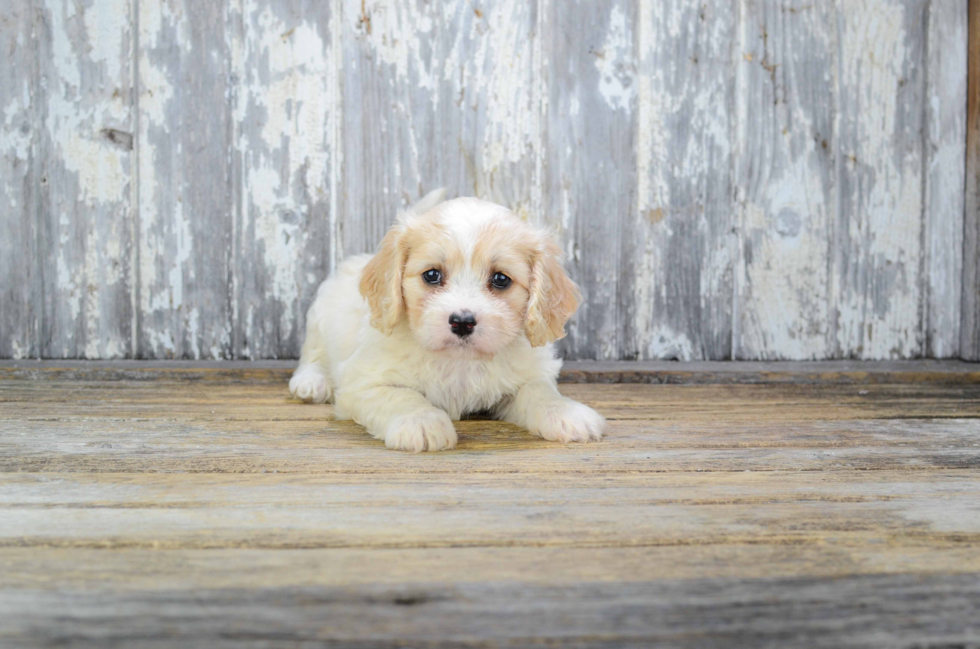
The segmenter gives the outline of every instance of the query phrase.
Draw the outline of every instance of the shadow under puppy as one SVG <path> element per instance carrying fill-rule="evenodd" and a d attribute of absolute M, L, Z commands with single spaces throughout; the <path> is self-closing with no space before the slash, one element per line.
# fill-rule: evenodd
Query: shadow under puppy
<path fill-rule="evenodd" d="M 374 255 L 358 255 L 343 262 L 332 277 L 322 283 L 307 316 L 307 330 L 299 365 L 289 383 L 293 396 L 320 404 L 333 397 L 337 418 L 355 420 L 390 448 L 413 451 L 453 449 L 458 440 L 452 421 L 472 412 L 489 412 L 494 418 L 511 422 L 545 439 L 562 442 L 586 442 L 600 439 L 607 426 L 604 418 L 592 409 L 560 395 L 555 382 L 562 362 L 555 358 L 552 342 L 564 336 L 564 325 L 579 305 L 579 290 L 562 269 L 560 249 L 545 233 L 524 223 L 508 209 L 476 198 L 460 198 L 441 203 L 445 191 L 439 189 L 399 216 Z"/>

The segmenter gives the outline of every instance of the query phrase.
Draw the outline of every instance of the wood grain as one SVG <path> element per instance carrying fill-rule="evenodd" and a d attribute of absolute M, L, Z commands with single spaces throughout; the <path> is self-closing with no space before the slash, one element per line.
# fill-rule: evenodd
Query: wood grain
<path fill-rule="evenodd" d="M 926 137 L 925 142 L 926 170 L 924 205 L 924 281 L 926 319 L 924 353 L 931 358 L 959 357 L 964 259 L 964 229 L 965 169 L 950 161 L 964 160 L 966 156 L 966 115 L 963 109 L 967 102 L 968 30 L 967 2 L 931 2 L 928 7 L 926 90 Z"/>
<path fill-rule="evenodd" d="M 0 424 L 8 434 L 0 442 L 2 471 L 106 472 L 359 473 L 417 472 L 510 474 L 571 472 L 576 474 L 804 470 L 844 471 L 965 469 L 979 466 L 976 419 L 980 414 L 980 389 L 976 386 L 731 386 L 565 385 L 562 392 L 593 406 L 612 421 L 610 433 L 600 445 L 554 445 L 501 422 L 472 420 L 458 423 L 461 440 L 456 451 L 438 455 L 377 454 L 383 446 L 352 422 L 331 422 L 332 407 L 304 405 L 289 400 L 283 386 L 214 385 L 205 390 L 191 383 L 41 383 L 5 382 L 0 385 Z"/>
<path fill-rule="evenodd" d="M 596 444 L 561 446 L 533 437 L 511 425 L 475 419 L 458 422 L 461 443 L 453 452 L 415 455 L 388 451 L 355 423 L 332 421 L 330 407 L 295 403 L 271 372 L 240 367 L 238 377 L 228 367 L 202 380 L 176 380 L 163 368 L 159 379 L 0 379 L 0 645 L 13 647 L 94 646 L 568 646 L 881 646 L 976 642 L 980 545 L 980 383 L 960 381 L 848 384 L 830 380 L 807 384 L 562 384 L 562 391 L 597 408 L 611 420 L 608 437 Z"/>
<path fill-rule="evenodd" d="M 860 358 L 893 358 L 919 355 L 923 353 L 922 305 L 923 113 L 921 99 L 925 85 L 926 1 L 879 1 L 838 2 L 841 35 L 840 46 L 839 110 L 841 115 L 839 135 L 839 203 L 833 248 L 835 253 L 831 282 L 836 288 L 834 304 L 836 356 Z"/>
<path fill-rule="evenodd" d="M 625 236 L 636 239 L 630 242 L 633 316 L 625 331 L 638 358 L 663 358 L 680 360 L 732 358 L 735 242 L 732 232 L 735 147 L 734 143 L 736 54 L 740 10 L 735 3 L 661 2 L 646 0 L 639 3 L 636 138 L 637 204 L 631 218 L 634 224 Z"/>
<path fill-rule="evenodd" d="M 739 252 L 737 274 L 734 358 L 824 358 L 834 356 L 831 326 L 833 288 L 829 276 L 834 214 L 837 208 L 837 88 L 832 84 L 841 58 L 836 7 L 831 3 L 746 2 L 741 6 L 743 24 L 737 65 L 740 91 L 738 148 L 753 153 L 738 157 Z"/>
<path fill-rule="evenodd" d="M 268 358 L 295 357 L 302 344 L 306 313 L 319 285 L 335 264 L 341 148 L 337 138 L 340 129 L 339 48 L 333 23 L 340 22 L 338 2 L 260 0 L 243 4 L 238 20 L 242 27 L 234 46 L 234 113 L 236 206 L 231 347 L 225 356 L 239 358 Z"/>
<path fill-rule="evenodd" d="M 176 600 L 169 593 L 111 593 L 39 592 L 0 601 L 11 612 L 10 646 L 103 646 L 115 644 L 144 647 L 172 646 L 175 640 L 199 647 L 307 647 L 313 645 L 337 647 L 504 647 L 515 646 L 612 647 L 787 646 L 812 647 L 925 645 L 939 638 L 952 646 L 972 646 L 977 636 L 969 616 L 979 609 L 976 573 L 944 577 L 879 576 L 820 579 L 709 580 L 647 584 L 582 584 L 575 587 L 530 587 L 526 585 L 436 584 L 408 589 L 387 586 L 228 590 L 200 590 L 193 602 Z M 43 611 L 65 611 L 63 627 L 52 627 Z M 120 622 L 108 627 L 102 611 L 113 610 Z M 446 633 L 446 620 L 454 620 L 452 632 Z"/>
<path fill-rule="evenodd" d="M 637 64 L 635 44 L 636 7 L 629 1 L 621 0 L 600 4 L 584 1 L 547 3 L 544 8 L 547 39 L 544 45 L 547 56 L 547 150 L 549 154 L 545 180 L 546 212 L 559 229 L 569 273 L 588 297 L 567 326 L 568 336 L 559 345 L 567 358 L 617 359 L 637 357 L 631 337 L 634 270 L 634 180 L 633 175 Z"/>
<path fill-rule="evenodd" d="M 40 357 L 38 334 L 40 311 L 35 301 L 43 289 L 37 250 L 36 200 L 38 176 L 35 169 L 37 151 L 38 127 L 35 118 L 38 84 L 34 53 L 35 43 L 33 15 L 30 5 L 5 3 L 0 11 L 0 52 L 4 53 L 6 64 L 0 67 L 0 105 L 5 113 L 0 125 L 0 216 L 4 234 L 0 239 L 0 339 L 0 358 Z"/>
<path fill-rule="evenodd" d="M 980 362 L 980 0 L 969 0 L 969 41 L 966 137 L 967 141 L 965 216 L 963 240 L 963 272 L 961 314 L 962 320 L 960 341 L 962 358 Z"/>
<path fill-rule="evenodd" d="M 276 0 L 201 3 L 156 0 L 15 1 L 5 8 L 0 33 L 8 65 L 0 79 L 0 221 L 7 236 L 0 244 L 0 358 L 272 359 L 297 357 L 307 308 L 317 285 L 347 255 L 373 250 L 398 211 L 435 187 L 501 202 L 529 221 L 555 229 L 585 299 L 560 350 L 569 359 L 874 359 L 979 357 L 976 82 L 966 87 L 968 0 L 757 1 L 723 2 L 624 0 L 606 4 L 503 0 L 468 3 Z"/>
<path fill-rule="evenodd" d="M 774 384 L 779 383 L 806 384 L 927 384 L 940 385 L 980 383 L 980 368 L 974 363 L 955 361 L 817 361 L 805 362 L 709 361 L 680 363 L 665 361 L 564 361 L 558 379 L 561 383 L 637 383 L 660 384 Z M 237 383 L 287 383 L 296 366 L 295 361 L 26 361 L 0 361 L 0 379 L 17 379 L 71 381 L 177 381 Z"/>
<path fill-rule="evenodd" d="M 37 187 L 36 202 L 37 252 L 42 268 L 43 292 L 33 296 L 39 310 L 39 356 L 53 358 L 132 358 L 132 246 L 137 238 L 133 226 L 136 207 L 133 198 L 136 166 L 132 44 L 133 32 L 132 4 L 124 0 L 114 0 L 83 6 L 67 0 L 52 0 L 35 4 L 36 66 L 39 78 L 36 100 L 37 151 L 34 160 Z"/>
<path fill-rule="evenodd" d="M 695 478 L 690 474 L 604 475 L 600 487 L 579 475 L 530 473 L 503 479 L 495 475 L 429 475 L 407 474 L 322 476 L 269 474 L 249 476 L 213 475 L 56 474 L 0 474 L 5 525 L 0 534 L 0 547 L 139 549 L 217 549 L 229 547 L 259 549 L 356 548 L 556 547 L 589 548 L 725 545 L 772 545 L 871 544 L 952 546 L 980 541 L 980 523 L 974 517 L 980 482 L 968 472 L 945 471 L 938 486 L 920 472 L 868 471 L 843 483 L 829 472 L 736 472 Z M 930 510 L 937 498 L 943 501 L 942 513 Z"/>
<path fill-rule="evenodd" d="M 139 155 L 138 348 L 132 356 L 139 358 L 226 358 L 232 356 L 232 238 L 236 199 L 232 162 L 234 136 L 231 68 L 233 32 L 227 4 L 184 1 L 174 4 L 160 0 L 142 0 L 139 6 Z"/>
<path fill-rule="evenodd" d="M 373 251 L 397 213 L 437 186 L 447 186 L 451 196 L 477 196 L 508 205 L 526 219 L 539 220 L 536 169 L 539 143 L 540 93 L 534 53 L 539 48 L 538 3 L 506 0 L 483 3 L 399 3 L 347 0 L 343 3 L 344 75 L 344 195 L 348 213 L 359 215 L 345 221 L 343 250 L 346 255 Z"/>
<path fill-rule="evenodd" d="M 959 542 L 921 544 L 897 539 L 887 544 L 806 543 L 669 545 L 641 547 L 484 547 L 386 548 L 222 549 L 129 549 L 0 547 L 0 590 L 22 592 L 39 587 L 80 592 L 102 589 L 123 593 L 215 589 L 289 588 L 386 585 L 404 592 L 438 583 L 449 584 L 508 582 L 527 586 L 573 586 L 578 583 L 653 583 L 661 579 L 681 586 L 685 580 L 786 578 L 791 577 L 841 578 L 850 575 L 912 574 L 920 580 L 929 573 L 951 575 L 978 572 L 976 547 Z"/>

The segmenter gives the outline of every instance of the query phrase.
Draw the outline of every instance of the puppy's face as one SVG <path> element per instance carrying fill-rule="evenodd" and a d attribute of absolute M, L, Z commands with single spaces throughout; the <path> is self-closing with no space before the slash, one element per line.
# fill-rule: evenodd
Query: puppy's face
<path fill-rule="evenodd" d="M 578 291 L 561 266 L 559 249 L 546 236 L 522 222 L 507 209 L 477 199 L 457 199 L 439 205 L 420 216 L 410 216 L 390 230 L 377 253 L 364 269 L 359 288 L 372 309 L 372 325 L 389 334 L 400 322 L 406 322 L 417 341 L 427 350 L 471 358 L 489 358 L 520 336 L 526 335 L 533 345 L 542 345 L 564 336 L 564 324 L 578 306 Z"/>

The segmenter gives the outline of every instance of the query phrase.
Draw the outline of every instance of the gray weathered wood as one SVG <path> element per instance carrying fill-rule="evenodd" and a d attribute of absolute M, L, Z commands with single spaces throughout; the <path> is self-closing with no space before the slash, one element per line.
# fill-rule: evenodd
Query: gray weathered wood
<path fill-rule="evenodd" d="M 329 406 L 301 404 L 289 398 L 284 383 L 252 381 L 248 363 L 239 362 L 238 376 L 156 381 L 1 380 L 0 396 L 0 645 L 5 647 L 620 646 L 842 647 L 970 646 L 977 641 L 980 522 L 976 506 L 980 483 L 980 383 L 853 385 L 832 380 L 818 385 L 562 385 L 563 393 L 594 406 L 611 420 L 609 434 L 598 444 L 555 445 L 502 422 L 474 419 L 458 422 L 460 445 L 442 454 L 388 452 L 354 423 L 334 420 Z M 976 374 L 974 363 L 890 361 L 873 367 L 955 367 L 957 373 Z M 861 369 L 857 361 L 787 366 Z M 137 364 L 117 361 L 94 364 L 109 367 Z M 191 364 L 162 361 L 164 369 Z"/>
<path fill-rule="evenodd" d="M 666 361 L 565 361 L 558 382 L 581 383 L 725 384 L 764 384 L 784 383 L 817 384 L 837 383 L 852 384 L 957 384 L 980 383 L 980 366 L 969 362 L 947 360 L 851 361 L 804 362 L 708 361 L 681 363 Z M 295 361 L 50 361 L 23 360 L 19 361 L 0 361 L 0 379 L 115 381 L 164 381 L 185 380 L 209 383 L 219 381 L 254 384 L 269 383 L 286 384 L 295 368 Z"/>
<path fill-rule="evenodd" d="M 612 3 L 500 0 L 481 3 L 361 0 L 261 0 L 253 3 L 146 0 L 14 0 L 4 6 L 0 37 L 9 61 L 0 78 L 0 221 L 7 236 L 0 243 L 0 357 L 135 358 L 292 358 L 300 351 L 306 309 L 318 284 L 346 255 L 373 250 L 398 210 L 436 186 L 505 203 L 527 220 L 556 228 L 585 299 L 559 351 L 579 359 L 770 359 L 980 357 L 977 102 L 973 101 L 964 223 L 964 96 L 967 0 L 752 1 L 618 0 Z"/>
<path fill-rule="evenodd" d="M 733 235 L 735 83 L 738 6 L 734 3 L 672 2 L 640 1 L 637 27 L 639 70 L 636 80 L 636 128 L 635 138 L 637 204 L 624 223 L 635 223 L 628 231 L 635 240 L 622 267 L 632 274 L 633 294 L 625 296 L 627 312 L 634 314 L 625 327 L 631 348 L 640 358 L 723 359 L 732 357 L 732 322 L 735 240 Z"/>
<path fill-rule="evenodd" d="M 894 358 L 919 356 L 924 350 L 923 309 L 923 164 L 923 100 L 926 88 L 926 24 L 928 3 L 923 0 L 849 0 L 837 2 L 840 42 L 840 60 L 838 81 L 839 140 L 836 164 L 839 196 L 832 251 L 833 320 L 836 356 L 862 358 Z"/>
<path fill-rule="evenodd" d="M 32 8 L 26 3 L 4 3 L 0 10 L 0 50 L 4 56 L 4 63 L 0 68 L 0 229 L 4 233 L 0 238 L 0 357 L 9 358 L 39 357 L 38 331 L 39 305 L 34 301 L 43 295 L 37 255 L 35 163 L 38 127 L 35 118 L 37 87 L 34 50 L 35 46 Z"/>
<path fill-rule="evenodd" d="M 923 646 L 973 647 L 980 637 L 973 622 L 980 613 L 980 576 L 976 573 L 949 575 L 859 575 L 833 578 L 717 579 L 640 582 L 634 580 L 567 585 L 507 584 L 465 581 L 453 584 L 326 586 L 197 590 L 193 598 L 179 598 L 166 591 L 8 591 L 1 596 L 0 607 L 9 621 L 7 638 L 12 648 L 31 647 L 272 647 L 483 647 L 546 646 L 617 649 L 652 647 L 802 647 L 809 648 Z M 57 625 L 51 624 L 51 611 L 61 611 Z"/>
<path fill-rule="evenodd" d="M 139 133 L 137 139 L 139 166 L 138 334 L 136 356 L 142 358 L 227 358 L 233 355 L 232 239 L 237 195 L 232 163 L 234 137 L 232 65 L 235 35 L 226 2 L 139 0 Z"/>
<path fill-rule="evenodd" d="M 586 298 L 568 326 L 568 336 L 559 346 L 567 357 L 600 359 L 635 358 L 633 323 L 636 244 L 632 214 L 635 210 L 634 152 L 637 62 L 635 38 L 636 6 L 627 0 L 599 3 L 583 1 L 549 1 L 541 7 L 544 22 L 547 81 L 547 170 L 544 181 L 546 212 L 560 230 L 569 274 L 579 283 Z"/>
<path fill-rule="evenodd" d="M 439 13 L 436 5 L 414 1 L 391 3 L 344 0 L 342 5 L 343 107 L 343 192 L 345 213 L 357 213 L 358 217 L 344 220 L 339 248 L 343 256 L 373 251 L 394 219 L 396 210 L 411 204 L 434 185 L 422 185 L 432 181 L 431 170 L 425 163 L 429 158 L 438 95 L 436 85 L 441 83 L 441 73 L 432 55 L 441 35 Z"/>
<path fill-rule="evenodd" d="M 591 405 L 611 421 L 610 431 L 602 445 L 554 445 L 509 424 L 476 419 L 459 422 L 460 442 L 455 453 L 410 455 L 387 453 L 354 422 L 334 420 L 331 406 L 303 405 L 289 399 L 284 383 L 224 383 L 219 379 L 208 383 L 159 381 L 93 383 L 5 381 L 0 385 L 0 471 L 83 473 L 378 474 L 410 472 L 508 475 L 572 473 L 577 475 L 712 472 L 822 471 L 826 472 L 975 470 L 980 464 L 977 442 L 980 412 L 980 384 L 895 385 L 801 384 L 739 385 L 561 385 L 563 394 Z"/>
<path fill-rule="evenodd" d="M 738 199 L 740 248 L 737 279 L 734 354 L 735 358 L 825 358 L 833 356 L 829 264 L 837 185 L 836 78 L 840 58 L 837 13 L 833 3 L 749 2 L 742 3 L 742 36 L 740 44 L 739 77 Z"/>
<path fill-rule="evenodd" d="M 928 4 L 926 92 L 924 106 L 926 111 L 924 224 L 923 228 L 925 264 L 922 278 L 926 313 L 923 355 L 936 358 L 958 357 L 960 349 L 961 299 L 963 256 L 965 167 L 960 163 L 966 156 L 966 105 L 968 25 L 967 3 L 947 0 Z"/>
<path fill-rule="evenodd" d="M 233 47 L 242 49 L 234 55 L 235 141 L 237 205 L 233 297 L 234 329 L 232 355 L 237 358 L 297 357 L 305 331 L 305 315 L 319 284 L 332 268 L 341 160 L 339 138 L 341 113 L 339 79 L 340 53 L 333 24 L 339 22 L 339 3 L 310 0 L 263 0 L 245 5 L 240 19 L 243 32 Z"/>
<path fill-rule="evenodd" d="M 980 572 L 980 559 L 971 544 L 955 542 L 924 548 L 919 537 L 893 538 L 891 543 L 860 543 L 690 544 L 637 547 L 538 547 L 484 548 L 478 547 L 386 548 L 223 549 L 220 554 L 212 550 L 176 549 L 134 549 L 107 553 L 105 549 L 16 547 L 0 548 L 0 560 L 6 569 L 0 573 L 0 588 L 21 591 L 37 587 L 37 574 L 47 575 L 46 584 L 52 589 L 77 592 L 95 587 L 102 592 L 162 589 L 199 591 L 206 588 L 239 589 L 301 585 L 318 587 L 390 585 L 407 591 L 417 586 L 431 585 L 437 573 L 441 583 L 492 582 L 535 584 L 564 584 L 610 582 L 679 582 L 698 579 L 736 577 L 749 580 L 761 578 L 811 576 L 829 578 L 858 573 L 944 573 L 948 575 Z"/>
<path fill-rule="evenodd" d="M 962 320 L 960 336 L 961 355 L 964 359 L 980 361 L 980 0 L 969 0 L 969 45 L 966 190 L 963 248 L 963 271 L 961 313 Z"/>
<path fill-rule="evenodd" d="M 344 193 L 346 216 L 343 227 L 343 253 L 350 254 L 373 251 L 397 213 L 437 186 L 447 186 L 451 196 L 473 195 L 504 203 L 531 220 L 540 220 L 536 165 L 540 154 L 540 118 L 541 82 L 534 62 L 539 43 L 536 2 L 503 0 L 477 5 L 466 3 L 389 2 L 346 0 L 343 6 Z"/>
<path fill-rule="evenodd" d="M 349 548 L 369 549 L 469 547 L 500 548 L 566 548 L 663 547 L 699 544 L 786 544 L 842 541 L 865 547 L 881 540 L 942 546 L 950 532 L 959 533 L 967 543 L 980 541 L 980 523 L 974 517 L 980 480 L 966 471 L 949 470 L 929 480 L 920 472 L 882 471 L 857 472 L 842 483 L 815 471 L 777 473 L 771 480 L 735 471 L 700 477 L 687 472 L 617 474 L 605 463 L 600 488 L 579 473 L 474 474 L 342 473 L 316 475 L 288 473 L 226 475 L 211 473 L 141 475 L 69 473 L 0 473 L 0 511 L 4 516 L 0 548 L 215 549 L 230 547 L 259 550 Z M 828 456 L 818 445 L 811 454 Z M 862 520 L 874 520 L 873 527 L 859 525 Z M 942 513 L 929 510 L 941 501 Z"/>
<path fill-rule="evenodd" d="M 133 141 L 135 114 L 133 105 L 132 50 L 133 25 L 132 4 L 124 0 L 108 0 L 87 6 L 68 0 L 50 0 L 35 5 L 36 57 L 39 79 L 35 114 L 38 142 L 34 165 L 37 178 L 36 223 L 44 286 L 42 295 L 32 296 L 41 311 L 39 352 L 42 357 L 92 358 L 116 358 L 132 356 L 131 250 L 135 209 L 133 202 L 135 161 Z"/>

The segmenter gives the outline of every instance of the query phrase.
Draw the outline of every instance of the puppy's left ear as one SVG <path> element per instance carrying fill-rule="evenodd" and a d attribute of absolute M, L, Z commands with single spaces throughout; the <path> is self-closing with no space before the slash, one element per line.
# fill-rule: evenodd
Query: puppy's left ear
<path fill-rule="evenodd" d="M 366 265 L 362 271 L 358 290 L 368 303 L 371 313 L 371 325 L 389 336 L 404 313 L 402 286 L 403 267 L 406 260 L 400 243 L 403 226 L 392 227 L 382 241 L 376 254 Z"/>
<path fill-rule="evenodd" d="M 534 253 L 525 326 L 528 339 L 535 348 L 565 337 L 564 325 L 580 304 L 580 293 L 578 288 L 567 275 L 561 263 L 561 251 L 555 243 L 547 238 L 542 237 L 542 242 Z"/>

